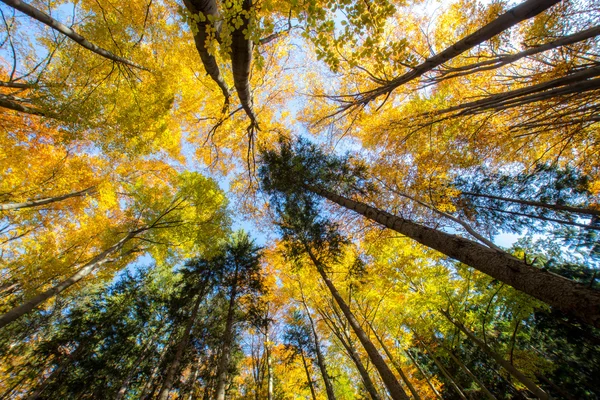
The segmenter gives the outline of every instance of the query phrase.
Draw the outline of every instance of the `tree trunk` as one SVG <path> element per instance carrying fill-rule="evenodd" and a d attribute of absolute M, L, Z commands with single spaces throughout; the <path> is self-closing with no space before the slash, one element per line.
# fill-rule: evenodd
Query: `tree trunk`
<path fill-rule="evenodd" d="M 374 366 L 378 371 L 392 399 L 398 399 L 407 400 L 409 399 L 396 378 L 358 322 L 354 315 L 325 272 L 323 266 L 315 256 L 310 248 L 304 243 L 305 249 L 335 300 L 364 348 Z"/>
<path fill-rule="evenodd" d="M 195 388 L 196 380 L 198 376 L 199 369 L 199 365 L 198 360 L 195 360 L 190 375 L 187 386 L 189 387 L 189 391 L 187 399 L 189 400 L 193 400 L 195 397 Z"/>
<path fill-rule="evenodd" d="M 368 325 L 390 361 L 397 371 L 409 389 L 415 400 L 421 400 L 420 396 L 406 375 L 387 347 L 368 321 L 367 320 Z"/>
<path fill-rule="evenodd" d="M 600 27 L 597 26 L 592 28 L 572 34 L 542 45 L 532 47 L 526 50 L 514 54 L 501 56 L 493 59 L 459 67 L 451 68 L 443 72 L 441 77 L 433 80 L 439 83 L 441 81 L 484 71 L 496 69 L 503 66 L 517 61 L 523 58 L 561 47 L 587 40 L 596 36 L 600 35 Z"/>
<path fill-rule="evenodd" d="M 101 265 L 113 261 L 106 258 L 111 254 L 119 250 L 140 231 L 137 231 L 129 233 L 115 244 L 99 254 L 86 264 L 77 272 L 70 277 L 51 288 L 41 293 L 22 304 L 15 307 L 1 316 L 0 317 L 0 329 L 26 314 L 32 311 L 47 300 L 59 294 L 84 278 Z"/>
<path fill-rule="evenodd" d="M 487 388 L 479 378 L 471 372 L 469 368 L 457 357 L 453 353 L 451 350 L 447 349 L 446 350 L 448 354 L 458 366 L 469 375 L 477 384 L 485 394 L 490 400 L 498 400 Z"/>
<path fill-rule="evenodd" d="M 327 370 L 325 361 L 321 351 L 320 342 L 316 329 L 315 325 L 309 310 L 302 291 L 301 290 L 302 302 L 304 307 L 309 321 L 315 344 L 315 350 L 317 357 L 317 363 L 321 372 L 324 382 L 326 390 L 327 398 L 330 400 L 335 400 L 335 395 L 333 389 Z"/>
<path fill-rule="evenodd" d="M 159 369 L 163 362 L 168 350 L 170 343 L 172 337 L 173 339 L 173 332 L 171 332 L 170 338 L 162 351 L 158 363 L 154 367 L 148 379 L 143 388 L 139 398 L 141 400 L 146 400 L 150 398 L 150 393 L 153 387 L 153 382 L 155 378 L 158 373 Z"/>
<path fill-rule="evenodd" d="M 70 198 L 75 197 L 79 197 L 83 196 L 87 194 L 92 194 L 96 188 L 92 187 L 80 191 L 74 192 L 59 196 L 48 198 L 34 200 L 30 200 L 25 202 L 17 203 L 10 203 L 0 204 L 0 210 L 14 210 L 19 209 L 36 207 L 61 201 Z"/>
<path fill-rule="evenodd" d="M 208 20 L 208 16 L 212 16 L 216 20 L 220 17 L 217 4 L 215 0 L 184 0 L 184 3 L 189 12 L 195 15 L 201 13 L 206 17 L 205 21 L 201 21 L 194 23 L 197 31 L 193 36 L 196 48 L 200 56 L 203 65 L 207 73 L 219 87 L 224 95 L 225 101 L 224 111 L 230 103 L 230 95 L 229 90 L 220 71 L 215 57 L 210 54 L 206 46 L 206 41 L 208 37 L 207 30 L 211 24 Z"/>
<path fill-rule="evenodd" d="M 225 329 L 221 351 L 221 355 L 217 370 L 217 384 L 215 398 L 218 400 L 224 400 L 225 398 L 226 381 L 233 338 L 233 328 L 235 308 L 235 302 L 237 294 L 238 274 L 238 266 L 236 265 L 234 273 L 234 281 L 230 290 L 229 303 Z"/>
<path fill-rule="evenodd" d="M 271 351 L 270 344 L 270 340 L 269 336 L 268 325 L 265 329 L 265 349 L 267 360 L 267 400 L 273 400 L 273 371 Z"/>
<path fill-rule="evenodd" d="M 461 323 L 457 322 L 453 319 L 452 319 L 448 313 L 442 310 L 441 313 L 453 324 L 461 331 L 483 351 L 492 358 L 515 378 L 518 380 L 531 391 L 534 395 L 543 400 L 550 399 L 550 396 L 511 364 L 476 337 Z"/>
<path fill-rule="evenodd" d="M 349 337 L 343 330 L 343 328 L 338 327 L 335 321 L 327 316 L 322 312 L 321 314 L 324 319 L 329 322 L 328 324 L 331 330 L 338 339 L 355 365 L 363 382 L 365 388 L 373 400 L 380 400 L 380 397 L 366 369 L 363 364 L 357 351 Z M 335 316 L 339 319 L 339 314 Z"/>
<path fill-rule="evenodd" d="M 565 211 L 579 214 L 588 215 L 593 215 L 600 216 L 600 210 L 568 206 L 567 205 L 551 204 L 540 202 L 528 200 L 524 200 L 491 195 L 479 193 L 469 192 L 462 192 L 461 195 L 464 195 L 476 197 L 482 197 L 497 200 L 544 208 L 559 211 Z"/>
<path fill-rule="evenodd" d="M 431 382 L 429 377 L 421 367 L 407 349 L 405 352 L 410 359 L 423 376 L 425 379 L 428 385 L 437 397 L 438 399 L 443 400 L 442 396 L 441 395 L 436 389 Z"/>
<path fill-rule="evenodd" d="M 103 57 L 111 60 L 120 63 L 139 69 L 148 71 L 148 69 L 121 57 L 115 55 L 109 51 L 99 47 L 90 42 L 67 26 L 54 19 L 47 14 L 19 0 L 0 0 L 4 3 L 20 11 L 44 24 L 68 37 L 83 47 Z"/>
<path fill-rule="evenodd" d="M 306 189 L 331 201 L 341 206 L 354 211 L 378 223 L 417 241 L 448 256 L 464 263 L 548 304 L 578 317 L 583 321 L 593 326 L 600 327 L 600 292 L 587 286 L 530 265 L 507 253 L 495 251 L 477 243 L 442 231 L 424 226 L 367 205 L 316 187 L 305 185 Z"/>
<path fill-rule="evenodd" d="M 528 0 L 509 10 L 478 30 L 455 43 L 441 52 L 428 59 L 408 72 L 393 80 L 389 83 L 368 92 L 358 98 L 356 103 L 345 107 L 347 109 L 358 104 L 366 104 L 380 96 L 385 95 L 391 92 L 396 88 L 426 73 L 468 50 L 484 42 L 524 20 L 534 17 L 560 1 L 561 0 Z"/>
<path fill-rule="evenodd" d="M 251 121 L 251 126 L 256 126 L 257 122 L 255 113 L 253 107 L 253 102 L 249 79 L 251 67 L 253 45 L 250 39 L 246 37 L 250 33 L 243 30 L 249 30 L 249 18 L 244 14 L 251 12 L 252 0 L 242 0 L 242 11 L 240 15 L 243 22 L 240 26 L 234 29 L 231 35 L 232 42 L 231 47 L 232 73 L 233 71 L 234 84 L 241 104 L 244 110 Z"/>
<path fill-rule="evenodd" d="M 179 367 L 185 350 L 188 344 L 190 335 L 197 316 L 200 305 L 204 297 L 204 293 L 199 293 L 196 301 L 193 307 L 191 315 L 187 321 L 181 338 L 178 343 L 174 357 L 168 369 L 161 389 L 158 396 L 158 400 L 166 400 L 173 385 L 178 372 L 179 372 Z"/>
<path fill-rule="evenodd" d="M 307 382 L 309 386 L 311 394 L 313 400 L 317 400 L 317 399 L 312 379 L 306 360 L 306 359 L 303 352 L 301 352 L 301 356 L 303 364 L 307 378 Z"/>
<path fill-rule="evenodd" d="M 425 349 L 437 367 L 440 371 L 448 380 L 459 396 L 464 400 L 468 400 L 462 389 L 460 387 L 456 382 L 452 376 L 447 370 L 435 356 L 430 348 L 426 345 L 424 341 L 417 336 L 418 340 Z M 416 331 L 415 334 L 416 336 Z"/>

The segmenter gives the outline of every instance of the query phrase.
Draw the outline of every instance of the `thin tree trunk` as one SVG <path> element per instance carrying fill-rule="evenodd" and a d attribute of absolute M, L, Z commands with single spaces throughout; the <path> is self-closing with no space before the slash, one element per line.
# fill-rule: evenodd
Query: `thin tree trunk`
<path fill-rule="evenodd" d="M 226 383 L 227 371 L 229 367 L 229 363 L 232 343 L 233 339 L 233 328 L 235 308 L 235 302 L 237 294 L 238 274 L 238 266 L 236 265 L 234 273 L 234 280 L 230 291 L 228 311 L 221 354 L 217 370 L 217 384 L 215 398 L 218 400 L 225 400 Z"/>
<path fill-rule="evenodd" d="M 204 293 L 199 293 L 196 301 L 193 307 L 191 315 L 187 321 L 181 338 L 178 343 L 174 357 L 168 369 L 161 389 L 158 396 L 158 400 L 166 400 L 173 385 L 177 374 L 179 372 L 179 368 L 184 352 L 187 347 L 193 326 L 197 317 L 198 312 L 201 303 L 204 297 Z"/>
<path fill-rule="evenodd" d="M 451 385 L 462 399 L 464 400 L 468 400 L 462 389 L 460 387 L 449 372 L 441 363 L 433 353 L 433 352 L 428 349 L 429 356 L 431 357 L 435 364 L 441 372 L 449 381 Z"/>
<path fill-rule="evenodd" d="M 230 100 L 230 92 L 220 71 L 215 57 L 209 53 L 206 43 L 208 37 L 207 33 L 207 29 L 211 26 L 211 22 L 208 20 L 208 16 L 212 16 L 216 22 L 219 17 L 218 7 L 216 0 L 184 0 L 184 3 L 189 12 L 195 15 L 201 13 L 206 17 L 205 21 L 199 21 L 194 24 L 197 31 L 193 36 L 195 44 L 203 65 L 207 73 L 219 87 L 223 94 L 225 101 L 224 111 L 228 107 Z"/>
<path fill-rule="evenodd" d="M 545 382 L 549 385 L 558 393 L 563 397 L 568 400 L 578 400 L 572 396 L 568 391 L 562 388 L 547 378 L 543 375 L 539 373 L 535 373 L 536 377 L 541 380 Z"/>
<path fill-rule="evenodd" d="M 163 362 L 167 354 L 171 339 L 173 335 L 172 331 L 169 340 L 162 351 L 160 358 L 158 362 L 154 367 L 147 381 L 144 386 L 140 395 L 140 400 L 147 400 L 153 387 L 153 382 L 158 373 L 159 369 Z"/>
<path fill-rule="evenodd" d="M 115 244 L 99 254 L 86 264 L 77 272 L 70 277 L 51 288 L 41 293 L 22 304 L 14 308 L 0 316 L 0 329 L 26 314 L 32 311 L 47 300 L 61 293 L 87 276 L 98 267 L 113 260 L 106 258 L 111 254 L 119 250 L 140 231 L 135 231 L 129 233 Z"/>
<path fill-rule="evenodd" d="M 363 364 L 357 351 L 349 337 L 343 330 L 343 328 L 338 327 L 335 321 L 323 312 L 320 313 L 328 324 L 331 330 L 338 339 L 355 365 L 363 382 L 365 388 L 373 400 L 380 400 L 380 397 L 366 369 Z M 334 311 L 338 320 L 340 319 L 339 315 Z"/>
<path fill-rule="evenodd" d="M 198 360 L 195 360 L 193 364 L 192 370 L 189 377 L 187 386 L 189 387 L 189 391 L 187 399 L 189 400 L 193 400 L 195 397 L 194 392 L 196 380 L 198 376 L 199 368 L 199 364 Z"/>
<path fill-rule="evenodd" d="M 20 103 L 16 102 L 0 97 L 0 107 L 1 107 L 15 111 L 24 113 L 38 116 L 42 116 L 52 118 L 57 118 L 57 116 L 53 114 L 34 108 L 20 104 Z"/>
<path fill-rule="evenodd" d="M 269 337 L 268 324 L 265 329 L 265 349 L 267 360 L 267 400 L 273 400 L 273 371 L 271 351 L 270 344 L 270 339 Z"/>
<path fill-rule="evenodd" d="M 527 0 L 498 17 L 494 20 L 473 33 L 465 37 L 439 53 L 425 61 L 408 72 L 388 83 L 380 87 L 370 91 L 359 97 L 355 103 L 343 108 L 347 109 L 360 104 L 366 104 L 380 96 L 388 94 L 398 87 L 416 78 L 417 78 L 468 50 L 484 42 L 524 20 L 531 18 L 544 11 L 560 1 L 561 0 Z"/>
<path fill-rule="evenodd" d="M 600 35 L 600 27 L 596 26 L 589 29 L 572 34 L 542 45 L 532 47 L 526 50 L 513 54 L 501 56 L 493 59 L 480 62 L 459 67 L 454 67 L 442 72 L 442 76 L 432 80 L 438 83 L 445 80 L 480 72 L 495 69 L 515 62 L 523 58 L 538 54 L 550 50 L 587 40 L 596 36 Z"/>
<path fill-rule="evenodd" d="M 74 192 L 59 196 L 48 198 L 34 200 L 30 200 L 25 202 L 17 203 L 10 203 L 0 204 L 0 210 L 15 210 L 19 209 L 36 207 L 61 201 L 69 198 L 76 197 L 80 197 L 94 192 L 95 187 L 91 187 L 80 191 Z"/>
<path fill-rule="evenodd" d="M 308 245 L 304 244 L 305 249 L 344 315 L 348 321 L 354 332 L 363 346 L 371 361 L 379 373 L 392 399 L 398 399 L 407 400 L 409 399 L 396 378 L 370 339 L 364 331 L 346 303 L 333 284 L 325 272 L 323 266 L 313 253 Z"/>
<path fill-rule="evenodd" d="M 4 3 L 20 11 L 44 24 L 68 37 L 83 47 L 103 57 L 111 60 L 120 63 L 139 69 L 149 71 L 145 68 L 124 58 L 118 56 L 90 42 L 67 26 L 61 23 L 42 11 L 35 8 L 30 5 L 19 0 L 0 0 Z"/>
<path fill-rule="evenodd" d="M 254 111 L 252 95 L 249 81 L 251 66 L 253 45 L 251 40 L 246 37 L 249 33 L 244 31 L 248 31 L 249 25 L 249 19 L 244 12 L 251 12 L 252 0 L 242 0 L 242 12 L 240 16 L 243 22 L 240 26 L 234 29 L 231 35 L 231 51 L 232 69 L 235 87 L 242 106 L 247 115 L 251 121 L 251 126 L 255 127 L 257 123 L 256 116 Z"/>
<path fill-rule="evenodd" d="M 405 352 L 417 369 L 418 369 L 425 379 L 428 385 L 437 397 L 438 399 L 443 400 L 442 396 L 441 395 L 432 384 L 430 379 L 426 373 L 421 367 L 407 349 Z"/>
<path fill-rule="evenodd" d="M 303 185 L 306 189 L 331 201 L 341 206 L 354 211 L 378 223 L 417 241 L 450 257 L 462 262 L 550 305 L 558 308 L 567 313 L 575 315 L 588 324 L 600 327 L 600 292 L 587 286 L 530 265 L 505 252 L 499 252 L 488 248 L 478 243 L 435 229 L 424 226 L 356 201 L 347 198 L 317 187 Z"/>
<path fill-rule="evenodd" d="M 313 400 L 317 400 L 317 399 L 312 379 L 303 351 L 302 350 L 301 355 L 301 356 L 303 364 L 307 378 L 307 382 L 309 386 L 311 394 Z"/>
<path fill-rule="evenodd" d="M 550 396 L 520 371 L 480 340 L 461 323 L 456 321 L 445 311 L 441 310 L 441 313 L 473 342 L 483 351 L 492 358 L 515 378 L 521 382 L 525 386 L 536 396 L 541 399 L 550 399 Z"/>
<path fill-rule="evenodd" d="M 315 350 L 317 357 L 317 363 L 321 372 L 324 382 L 326 390 L 327 398 L 330 400 L 335 400 L 335 395 L 333 389 L 327 370 L 325 361 L 321 350 L 319 337 L 318 336 L 315 325 L 309 310 L 301 288 L 302 303 L 304 307 L 310 324 L 311 330 L 315 344 Z"/>
<path fill-rule="evenodd" d="M 474 380 L 489 399 L 494 400 L 498 400 L 487 388 L 479 378 L 471 372 L 469 368 L 457 357 L 453 354 L 452 350 L 446 349 L 447 353 L 460 368 L 464 371 Z"/>

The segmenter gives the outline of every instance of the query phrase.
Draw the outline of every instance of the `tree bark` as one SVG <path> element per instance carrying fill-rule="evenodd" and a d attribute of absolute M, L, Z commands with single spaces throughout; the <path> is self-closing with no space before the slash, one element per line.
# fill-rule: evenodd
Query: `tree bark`
<path fill-rule="evenodd" d="M 587 286 L 530 265 L 507 253 L 495 251 L 475 242 L 428 227 L 413 222 L 367 205 L 317 187 L 303 185 L 306 189 L 341 206 L 354 211 L 378 223 L 417 241 L 422 244 L 466 264 L 550 305 L 576 316 L 586 323 L 600 328 L 600 292 Z"/>
<path fill-rule="evenodd" d="M 301 355 L 301 356 L 303 364 L 307 378 L 307 382 L 309 386 L 311 394 L 313 400 L 317 400 L 317 399 L 312 379 L 303 351 L 302 350 Z"/>
<path fill-rule="evenodd" d="M 600 210 L 568 206 L 567 205 L 551 204 L 540 202 L 528 200 L 517 199 L 472 192 L 462 192 L 461 195 L 464 195 L 476 197 L 482 197 L 497 200 L 532 206 L 544 208 L 559 211 L 565 211 L 579 214 L 600 216 Z"/>
<path fill-rule="evenodd" d="M 338 339 L 355 365 L 363 382 L 365 388 L 373 400 L 380 400 L 380 397 L 366 369 L 363 364 L 357 351 L 349 337 L 343 330 L 343 328 L 338 327 L 333 318 L 329 318 L 322 311 L 321 315 L 327 321 L 329 321 L 328 325 L 334 334 Z M 336 314 L 338 320 L 340 316 Z"/>
<path fill-rule="evenodd" d="M 129 233 L 115 244 L 99 254 L 86 264 L 77 272 L 70 277 L 51 288 L 41 293 L 22 304 L 14 308 L 0 316 L 0 329 L 26 314 L 32 311 L 47 300 L 59 294 L 73 285 L 80 281 L 87 276 L 98 267 L 113 260 L 107 259 L 109 255 L 119 250 L 140 231 L 139 230 Z"/>
<path fill-rule="evenodd" d="M 479 378 L 471 372 L 469 368 L 457 357 L 453 353 L 451 350 L 447 349 L 446 350 L 448 354 L 456 364 L 472 378 L 490 400 L 498 400 L 487 388 Z"/>
<path fill-rule="evenodd" d="M 335 395 L 333 389 L 327 370 L 325 361 L 321 350 L 319 337 L 318 336 L 315 325 L 305 300 L 304 295 L 301 288 L 302 303 L 304 307 L 310 324 L 311 330 L 315 344 L 315 350 L 317 357 L 317 363 L 319 367 L 325 385 L 327 397 L 330 400 L 335 400 Z"/>
<path fill-rule="evenodd" d="M 161 353 L 160 358 L 158 362 L 154 367 L 147 381 L 144 386 L 140 395 L 140 400 L 146 400 L 150 398 L 150 393 L 153 386 L 153 382 L 155 378 L 158 373 L 160 367 L 163 362 L 168 350 L 171 340 L 174 336 L 172 330 L 170 336 L 170 337 Z"/>
<path fill-rule="evenodd" d="M 480 340 L 461 323 L 456 321 L 445 311 L 441 310 L 440 312 L 453 324 L 462 332 L 483 351 L 492 358 L 515 378 L 518 380 L 531 391 L 534 395 L 543 400 L 550 399 L 550 396 L 520 371 Z"/>
<path fill-rule="evenodd" d="M 273 400 L 273 371 L 271 351 L 269 333 L 268 328 L 268 324 L 265 329 L 265 349 L 267 360 L 267 400 Z"/>
<path fill-rule="evenodd" d="M 198 311 L 201 303 L 204 297 L 204 293 L 199 293 L 196 301 L 193 307 L 191 315 L 187 321 L 181 338 L 178 343 L 174 357 L 168 369 L 161 389 L 158 396 L 158 400 L 167 400 L 170 391 L 174 383 L 176 375 L 179 371 L 179 367 L 185 350 L 186 349 L 193 326 L 197 318 Z"/>
<path fill-rule="evenodd" d="M 238 266 L 236 265 L 234 273 L 234 280 L 231 287 L 229 298 L 228 310 L 225 330 L 223 338 L 223 344 L 221 350 L 221 355 L 218 366 L 216 380 L 217 378 L 217 384 L 215 398 L 218 400 L 224 400 L 225 398 L 226 380 L 233 338 L 233 328 L 235 308 L 235 302 L 237 294 L 238 274 Z"/>
<path fill-rule="evenodd" d="M 509 10 L 478 30 L 455 43 L 441 52 L 426 60 L 421 64 L 415 67 L 410 71 L 382 86 L 366 93 L 358 98 L 357 102 L 345 107 L 346 109 L 360 104 L 366 104 L 380 96 L 390 93 L 398 87 L 412 80 L 421 76 L 427 72 L 472 48 L 484 42 L 524 20 L 531 18 L 544 11 L 560 1 L 561 0 L 528 0 Z"/>
<path fill-rule="evenodd" d="M 86 189 L 79 191 L 74 192 L 59 196 L 48 198 L 39 199 L 33 200 L 29 200 L 25 202 L 17 203 L 10 203 L 0 204 L 0 210 L 15 210 L 19 209 L 36 207 L 57 202 L 70 198 L 75 197 L 79 197 L 83 196 L 87 194 L 93 194 L 95 190 L 95 187 L 91 187 Z"/>
<path fill-rule="evenodd" d="M 70 28 L 51 17 L 42 11 L 35 8 L 30 5 L 19 0 L 0 0 L 4 3 L 20 11 L 44 24 L 68 37 L 83 47 L 107 59 L 139 69 L 149 71 L 145 67 L 141 66 L 126 59 L 118 56 L 105 49 L 101 48 L 90 42 Z"/>
<path fill-rule="evenodd" d="M 249 32 L 244 33 L 244 30 L 248 31 L 249 27 L 249 17 L 245 14 L 251 12 L 252 0 L 242 0 L 242 8 L 241 17 L 243 22 L 239 27 L 234 29 L 231 35 L 232 37 L 231 51 L 232 69 L 235 87 L 242 106 L 247 115 L 251 121 L 251 126 L 256 126 L 257 121 L 253 106 L 253 100 L 249 80 L 251 67 L 253 43 L 247 36 Z"/>
<path fill-rule="evenodd" d="M 345 317 L 348 321 L 354 332 L 366 351 L 371 361 L 381 376 L 383 382 L 386 387 L 391 398 L 395 400 L 398 399 L 405 400 L 409 399 L 391 370 L 385 362 L 370 339 L 364 331 L 346 303 L 333 284 L 325 272 L 323 266 L 315 256 L 310 248 L 304 243 L 305 249 Z"/>
<path fill-rule="evenodd" d="M 214 0 L 184 0 L 184 3 L 189 12 L 195 15 L 201 13 L 206 17 L 206 21 L 200 21 L 195 23 L 197 30 L 193 37 L 195 44 L 203 65 L 207 73 L 219 87 L 223 94 L 225 101 L 224 109 L 226 109 L 230 101 L 230 91 L 221 74 L 215 57 L 209 53 L 206 43 L 208 37 L 207 30 L 212 23 L 208 20 L 208 16 L 212 16 L 216 21 L 219 17 L 217 2 Z"/>
<path fill-rule="evenodd" d="M 82 352 L 85 347 L 81 343 L 71 354 L 67 355 L 67 358 L 56 368 L 52 372 L 48 377 L 44 379 L 42 383 L 38 386 L 32 394 L 27 397 L 27 400 L 37 400 L 52 381 L 56 379 Z"/>
<path fill-rule="evenodd" d="M 117 393 L 114 400 L 119 400 L 123 399 L 132 380 L 136 370 L 140 364 L 148 354 L 148 350 L 155 341 L 158 336 L 159 331 L 157 331 L 148 341 L 134 362 L 129 371 L 127 375 Z"/>
<path fill-rule="evenodd" d="M 423 369 L 421 367 L 407 349 L 405 352 L 412 362 L 424 377 L 428 385 L 434 393 L 438 399 L 443 400 L 442 396 L 441 395 L 432 384 L 430 379 Z"/>

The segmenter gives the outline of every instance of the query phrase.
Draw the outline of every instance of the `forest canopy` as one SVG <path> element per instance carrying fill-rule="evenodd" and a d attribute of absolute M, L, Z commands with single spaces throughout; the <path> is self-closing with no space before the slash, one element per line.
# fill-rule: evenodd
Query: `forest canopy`
<path fill-rule="evenodd" d="M 341 1 L 203 0 L 79 0 L 0 0 L 0 399 L 374 399 L 595 399 L 600 397 L 600 101 L 600 6 L 595 0 L 345 0 Z"/>

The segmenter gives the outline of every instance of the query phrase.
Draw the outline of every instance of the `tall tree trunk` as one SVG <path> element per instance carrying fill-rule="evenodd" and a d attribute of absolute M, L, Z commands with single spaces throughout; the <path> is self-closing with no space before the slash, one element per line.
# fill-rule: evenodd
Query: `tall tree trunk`
<path fill-rule="evenodd" d="M 90 42 L 70 28 L 51 17 L 47 14 L 19 0 L 0 0 L 4 3 L 20 11 L 44 24 L 68 37 L 83 47 L 107 59 L 139 69 L 148 71 L 145 67 L 141 66 L 126 59 L 118 56 Z"/>
<path fill-rule="evenodd" d="M 99 254 L 87 263 L 77 272 L 68 278 L 51 288 L 30 299 L 0 316 L 0 329 L 26 314 L 32 311 L 47 300 L 59 294 L 84 278 L 97 268 L 104 264 L 113 261 L 107 258 L 107 257 L 121 249 L 124 245 L 136 235 L 139 231 L 129 233 L 115 244 Z"/>
<path fill-rule="evenodd" d="M 414 79 L 419 77 L 468 50 L 484 42 L 524 20 L 534 17 L 560 1 L 561 0 L 527 0 L 498 17 L 486 25 L 455 43 L 441 52 L 428 59 L 408 72 L 380 87 L 372 90 L 359 97 L 355 104 L 343 107 L 347 109 L 358 104 L 366 104 L 380 96 L 388 94 L 398 87 Z"/>
<path fill-rule="evenodd" d="M 233 329 L 235 309 L 235 303 L 237 294 L 238 276 L 238 266 L 236 265 L 234 273 L 234 280 L 231 287 L 229 298 L 228 310 L 225 330 L 223 338 L 223 344 L 221 350 L 221 355 L 217 370 L 217 382 L 215 398 L 218 400 L 224 400 L 225 398 L 226 381 L 229 364 L 232 343 L 233 341 Z"/>
<path fill-rule="evenodd" d="M 468 400 L 462 389 L 458 384 L 453 377 L 436 357 L 431 349 L 426 344 L 422 339 L 417 336 L 418 340 L 425 349 L 434 363 L 440 371 L 448 380 L 461 399 Z"/>
<path fill-rule="evenodd" d="M 257 123 L 256 116 L 254 111 L 252 95 L 249 80 L 251 67 L 253 43 L 247 36 L 249 32 L 243 33 L 249 30 L 249 19 L 246 14 L 251 12 L 252 0 L 242 0 L 242 12 L 239 14 L 243 22 L 240 26 L 234 29 L 231 35 L 231 51 L 232 69 L 235 87 L 242 106 L 247 115 L 251 121 L 251 126 L 255 127 Z"/>
<path fill-rule="evenodd" d="M 309 386 L 311 394 L 313 400 L 317 400 L 312 378 L 304 355 L 304 352 L 302 350 L 301 355 L 301 356 L 304 368 L 307 378 L 307 382 Z"/>
<path fill-rule="evenodd" d="M 441 313 L 473 342 L 483 351 L 492 358 L 515 378 L 531 391 L 534 395 L 543 400 L 550 399 L 550 396 L 514 366 L 480 340 L 461 323 L 454 320 L 447 312 L 442 310 Z"/>
<path fill-rule="evenodd" d="M 36 207 L 61 201 L 69 198 L 76 197 L 80 197 L 85 195 L 94 193 L 96 187 L 91 187 L 80 191 L 74 192 L 59 196 L 48 198 L 34 200 L 30 200 L 25 202 L 17 203 L 10 203 L 0 204 L 0 210 L 14 210 L 19 209 Z"/>
<path fill-rule="evenodd" d="M 392 399 L 398 399 L 407 400 L 409 399 L 396 378 L 368 336 L 364 331 L 343 298 L 339 293 L 325 272 L 324 267 L 313 253 L 309 246 L 305 243 L 304 245 L 305 249 L 345 317 L 359 340 L 363 346 L 371 361 L 379 373 Z"/>
<path fill-rule="evenodd" d="M 321 312 L 321 315 L 328 324 L 331 330 L 338 339 L 355 365 L 363 382 L 365 388 L 373 400 L 380 400 L 380 397 L 368 373 L 361 360 L 359 355 L 350 338 L 344 330 L 344 327 L 338 327 L 335 321 L 323 312 Z M 337 319 L 341 320 L 339 315 L 334 311 Z"/>
<path fill-rule="evenodd" d="M 418 369 L 425 379 L 428 385 L 431 389 L 438 399 L 443 400 L 442 396 L 441 395 L 433 385 L 428 375 L 427 374 L 418 363 L 410 353 L 407 349 L 405 352 L 409 358 L 415 366 Z"/>
<path fill-rule="evenodd" d="M 551 204 L 529 200 L 525 200 L 492 195 L 479 193 L 469 192 L 462 192 L 461 196 L 467 195 L 465 196 L 482 197 L 497 200 L 538 207 L 559 211 L 565 211 L 579 214 L 588 215 L 593 215 L 600 216 L 600 210 L 591 209 L 587 208 L 575 207 L 565 205 L 555 204 Z"/>
<path fill-rule="evenodd" d="M 265 349 L 267 361 L 267 400 L 273 400 L 273 372 L 272 359 L 270 341 L 268 324 L 265 329 Z"/>
<path fill-rule="evenodd" d="M 196 398 L 195 393 L 195 386 L 198 375 L 199 369 L 199 361 L 195 360 L 193 364 L 192 370 L 189 377 L 188 382 L 186 386 L 188 386 L 188 395 L 187 400 L 192 400 Z"/>
<path fill-rule="evenodd" d="M 229 89 L 222 76 L 215 57 L 209 53 L 206 43 L 208 37 L 207 33 L 207 29 L 211 26 L 211 22 L 208 20 L 208 16 L 212 16 L 216 20 L 220 18 L 216 0 L 184 0 L 184 3 L 189 12 L 195 15 L 201 13 L 207 18 L 203 21 L 195 22 L 195 27 L 197 31 L 193 36 L 196 48 L 200 56 L 203 65 L 207 73 L 219 87 L 223 94 L 225 101 L 224 111 L 230 103 L 230 94 Z M 217 35 L 219 29 L 217 27 Z"/>
<path fill-rule="evenodd" d="M 321 350 L 319 337 L 318 336 L 314 322 L 305 299 L 304 294 L 301 287 L 302 303 L 305 309 L 309 322 L 313 336 L 315 344 L 315 350 L 317 357 L 317 363 L 319 367 L 325 386 L 328 400 L 335 400 L 335 396 L 328 372 L 327 371 L 326 364 Z"/>
<path fill-rule="evenodd" d="M 304 185 L 306 189 L 331 201 L 341 206 L 354 211 L 378 223 L 417 241 L 450 257 L 462 262 L 550 305 L 558 308 L 567 313 L 575 315 L 588 324 L 600 327 L 600 292 L 589 287 L 541 269 L 532 266 L 507 253 L 495 251 L 475 242 L 431 228 L 424 226 L 367 205 L 314 186 Z"/>
<path fill-rule="evenodd" d="M 188 344 L 191 333 L 195 322 L 197 318 L 198 311 L 201 303 L 204 297 L 204 293 L 199 293 L 196 301 L 193 307 L 192 312 L 186 323 L 182 336 L 178 343 L 174 357 L 166 373 L 163 384 L 158 396 L 158 400 L 166 400 L 173 385 L 176 377 L 179 371 L 179 367 L 185 350 Z"/>
<path fill-rule="evenodd" d="M 446 349 L 448 354 L 456 364 L 472 378 L 490 400 L 498 400 L 487 388 L 479 378 L 471 372 L 469 368 L 457 357 L 453 353 L 450 349 Z"/>
<path fill-rule="evenodd" d="M 154 367 L 150 375 L 143 388 L 139 398 L 141 400 L 146 400 L 150 398 L 151 391 L 155 385 L 153 385 L 154 380 L 157 375 L 160 368 L 168 352 L 168 348 L 170 347 L 170 341 L 174 336 L 172 331 L 169 340 L 162 351 L 158 363 Z"/>

